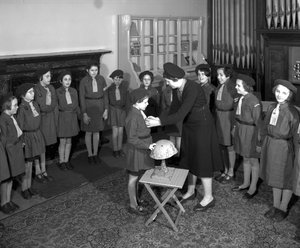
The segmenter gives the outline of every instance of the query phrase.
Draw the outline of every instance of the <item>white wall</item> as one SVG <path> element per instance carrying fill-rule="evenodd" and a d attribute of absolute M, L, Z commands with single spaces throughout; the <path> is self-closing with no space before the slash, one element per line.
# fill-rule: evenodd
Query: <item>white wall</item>
<path fill-rule="evenodd" d="M 206 51 L 206 34 L 207 0 L 0 0 L 0 55 L 13 55 L 26 54 L 47 53 L 65 51 L 73 51 L 97 49 L 106 49 L 114 51 L 110 54 L 104 55 L 101 61 L 101 73 L 106 76 L 117 67 L 117 15 L 122 14 L 157 16 L 201 16 L 205 17 L 204 22 L 205 31 L 203 45 L 203 51 Z"/>

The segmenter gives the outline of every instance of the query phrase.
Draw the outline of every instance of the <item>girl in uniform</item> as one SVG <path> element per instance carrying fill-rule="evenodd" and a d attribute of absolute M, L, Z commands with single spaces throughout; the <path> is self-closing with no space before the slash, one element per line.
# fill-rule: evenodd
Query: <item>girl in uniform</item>
<path fill-rule="evenodd" d="M 106 88 L 106 84 L 105 80 L 102 76 L 98 74 L 99 68 L 98 63 L 92 62 L 87 66 L 87 75 L 80 81 L 79 90 L 79 96 L 81 111 L 83 118 L 81 124 L 81 130 L 85 132 L 85 141 L 88 153 L 88 162 L 97 164 L 101 162 L 98 157 L 99 135 L 99 131 L 102 131 L 104 128 L 104 120 L 106 120 L 108 115 L 108 101 L 106 92 L 103 90 Z"/>
<path fill-rule="evenodd" d="M 73 166 L 69 160 L 71 150 L 72 142 L 72 137 L 78 135 L 79 130 L 78 119 L 80 116 L 80 111 L 79 107 L 77 90 L 71 86 L 72 79 L 70 71 L 64 71 L 59 75 L 59 79 L 62 86 L 56 90 L 57 97 L 58 101 L 58 108 L 59 112 L 58 119 L 57 134 L 60 141 L 58 149 L 59 155 L 59 162 L 58 167 L 62 170 L 73 169 Z"/>
<path fill-rule="evenodd" d="M 248 189 L 243 198 L 249 199 L 253 198 L 257 192 L 257 183 L 259 176 L 259 163 L 258 159 L 260 154 L 257 152 L 258 140 L 258 134 L 259 126 L 261 123 L 261 105 L 257 97 L 252 94 L 255 81 L 251 77 L 242 74 L 238 74 L 236 84 L 237 93 L 241 95 L 235 113 L 235 125 L 233 129 L 233 137 L 234 149 L 236 153 L 243 157 L 243 170 L 244 176 L 243 183 L 240 185 L 232 188 L 233 191 L 243 191 Z"/>
<path fill-rule="evenodd" d="M 26 83 L 19 86 L 16 91 L 18 96 L 21 97 L 21 103 L 18 110 L 17 119 L 20 126 L 23 132 L 23 141 L 25 145 L 24 149 L 25 163 L 25 174 L 22 180 L 22 190 L 21 194 L 24 199 L 30 199 L 34 193 L 31 188 L 32 174 L 32 165 L 34 161 L 37 166 L 39 166 L 39 160 L 41 155 L 45 157 L 45 145 L 44 138 L 40 130 L 41 118 L 39 106 L 34 101 L 34 84 Z"/>
<path fill-rule="evenodd" d="M 128 85 L 123 80 L 123 70 L 115 70 L 110 76 L 114 83 L 107 89 L 108 98 L 109 106 L 109 122 L 112 127 L 112 134 L 113 152 L 113 156 L 117 158 L 118 157 L 124 157 L 125 153 L 122 151 L 123 137 L 123 131 L 125 124 L 127 102 L 128 100 L 128 91 L 127 89 Z"/>
<path fill-rule="evenodd" d="M 293 96 L 297 92 L 297 88 L 293 84 L 288 81 L 280 79 L 275 80 L 273 91 L 277 102 L 278 103 L 271 104 L 268 109 L 261 132 L 262 143 L 261 152 L 261 165 L 260 176 L 268 185 L 272 187 L 273 195 L 273 206 L 265 213 L 265 217 L 276 221 L 280 221 L 287 217 L 288 213 L 287 207 L 292 195 L 293 177 L 293 171 L 295 152 L 294 154 L 299 120 L 299 115 L 295 107 L 290 102 Z"/>
<path fill-rule="evenodd" d="M 7 155 L 8 165 L 9 168 L 5 167 L 5 159 L 1 159 L 1 169 L 3 169 L 3 176 L 1 170 L 1 206 L 0 210 L 5 214 L 9 214 L 19 209 L 19 206 L 12 201 L 11 200 L 11 194 L 12 190 L 13 178 L 19 177 L 24 174 L 25 170 L 25 165 L 23 151 L 23 144 L 21 140 L 21 137 L 23 133 L 18 124 L 14 116 L 17 112 L 18 106 L 18 102 L 16 97 L 9 93 L 3 97 L 1 103 L 2 113 L 0 117 L 0 138 Z"/>
<path fill-rule="evenodd" d="M 155 145 L 152 141 L 152 138 L 150 134 L 150 129 L 146 127 L 145 120 L 146 116 L 143 111 L 145 110 L 148 104 L 148 100 L 149 96 L 146 90 L 141 88 L 139 88 L 130 92 L 130 99 L 133 105 L 125 120 L 125 127 L 127 135 L 126 154 L 127 159 L 126 168 L 129 174 L 128 189 L 130 204 L 130 212 L 137 214 L 144 214 L 146 213 L 144 208 L 138 204 L 137 193 L 137 188 L 138 178 L 141 173 L 145 170 L 150 169 L 154 167 L 154 162 L 150 157 L 149 150 L 153 149 Z"/>
<path fill-rule="evenodd" d="M 35 72 L 39 80 L 34 89 L 35 95 L 35 102 L 39 105 L 41 117 L 41 124 L 40 129 L 44 137 L 45 142 L 46 146 L 46 152 L 52 157 L 55 155 L 54 146 L 57 142 L 57 135 L 56 131 L 57 119 L 58 112 L 57 111 L 57 100 L 56 93 L 54 88 L 51 84 L 51 73 L 49 68 L 43 68 Z M 40 167 L 39 164 L 35 164 L 35 179 L 39 182 L 43 183 L 49 181 L 53 181 L 53 177 L 49 176 L 46 170 L 46 155 L 42 153 Z"/>
<path fill-rule="evenodd" d="M 234 103 L 237 99 L 237 95 L 235 87 L 235 83 L 233 83 L 233 71 L 229 65 L 228 66 L 220 66 L 217 70 L 217 77 L 219 82 L 219 86 L 217 88 L 215 96 L 216 118 L 216 127 L 218 135 L 219 142 L 221 149 L 223 160 L 225 165 L 224 172 L 220 174 L 220 176 L 216 177 L 216 180 L 222 183 L 226 183 L 231 182 L 234 176 L 234 168 L 235 164 L 236 156 L 233 146 L 231 133 L 233 126 L 234 110 Z"/>

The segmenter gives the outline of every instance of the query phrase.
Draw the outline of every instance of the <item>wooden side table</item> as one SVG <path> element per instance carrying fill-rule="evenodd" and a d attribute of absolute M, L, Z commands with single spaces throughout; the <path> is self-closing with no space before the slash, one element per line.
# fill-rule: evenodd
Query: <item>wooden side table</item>
<path fill-rule="evenodd" d="M 178 221 L 181 214 L 185 212 L 185 210 L 182 205 L 179 201 L 175 194 L 177 190 L 182 188 L 188 174 L 188 170 L 175 168 L 171 167 L 168 167 L 169 172 L 168 173 L 168 177 L 164 178 L 156 178 L 158 177 L 151 178 L 152 172 L 153 174 L 154 169 L 147 170 L 141 178 L 139 182 L 144 184 L 146 188 L 156 203 L 154 212 L 151 216 L 146 222 L 146 226 L 147 226 L 154 221 L 160 211 L 163 213 L 175 231 L 178 231 L 177 226 Z M 165 205 L 172 197 L 179 208 L 179 212 L 176 218 L 175 223 L 171 218 L 167 212 L 164 207 Z M 160 201 L 154 192 L 152 188 L 154 186 L 165 187 L 169 189 L 166 192 L 162 197 L 162 200 Z"/>

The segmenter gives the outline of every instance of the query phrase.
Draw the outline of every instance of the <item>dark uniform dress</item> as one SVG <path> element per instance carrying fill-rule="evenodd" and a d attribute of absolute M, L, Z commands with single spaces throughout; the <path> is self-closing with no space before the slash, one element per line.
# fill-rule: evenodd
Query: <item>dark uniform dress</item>
<path fill-rule="evenodd" d="M 39 105 L 41 116 L 41 122 L 40 129 L 44 137 L 45 142 L 46 146 L 48 146 L 56 143 L 57 141 L 57 134 L 56 130 L 57 122 L 57 114 L 58 116 L 57 107 L 57 99 L 55 90 L 53 86 L 49 85 L 48 87 L 51 93 L 51 105 L 46 105 L 46 99 L 47 91 L 39 82 L 35 87 L 34 89 L 35 93 L 35 102 Z"/>
<path fill-rule="evenodd" d="M 1 141 L 1 128 L 0 130 L 0 183 L 10 178 L 10 171 L 9 167 L 5 150 Z"/>
<path fill-rule="evenodd" d="M 261 122 L 261 105 L 259 99 L 251 93 L 247 93 L 242 100 L 241 113 L 240 115 L 236 114 L 235 110 L 235 121 L 234 144 L 234 149 L 236 153 L 244 157 L 249 158 L 257 158 L 261 155 L 256 151 L 256 147 L 259 145 L 258 132 Z"/>
<path fill-rule="evenodd" d="M 125 126 L 126 110 L 128 107 L 128 101 L 129 97 L 128 96 L 127 83 L 123 81 L 122 82 L 119 86 L 120 96 L 120 100 L 116 100 L 116 86 L 117 85 L 113 84 L 107 89 L 107 91 L 109 106 L 108 119 L 108 123 L 112 126 L 123 127 Z"/>
<path fill-rule="evenodd" d="M 260 176 L 269 186 L 280 189 L 292 189 L 293 172 L 295 153 L 295 149 L 297 130 L 299 123 L 299 116 L 296 108 L 288 103 L 281 104 L 277 121 L 276 126 L 269 124 L 272 113 L 277 104 L 275 103 L 270 105 L 267 111 L 263 126 L 261 132 L 262 140 L 261 157 Z"/>
<path fill-rule="evenodd" d="M 233 127 L 234 109 L 234 101 L 237 96 L 237 92 L 236 91 L 235 86 L 231 80 L 232 79 L 228 79 L 224 84 L 223 90 L 221 95 L 221 99 L 218 99 L 218 93 L 222 85 L 218 85 L 215 95 L 216 118 L 216 126 L 219 142 L 219 144 L 226 146 L 230 146 L 232 145 L 232 141 L 231 132 Z"/>
<path fill-rule="evenodd" d="M 300 124 L 299 124 L 296 138 L 296 142 L 295 153 L 296 151 L 295 157 L 293 175 L 293 193 L 298 196 L 300 196 Z"/>
<path fill-rule="evenodd" d="M 69 138 L 75 136 L 79 133 L 79 127 L 78 120 L 80 116 L 80 110 L 79 106 L 77 90 L 75 88 L 69 87 L 69 92 L 71 97 L 72 103 L 68 104 L 66 98 L 66 89 L 62 86 L 56 90 L 58 102 L 58 108 L 59 112 L 58 117 L 58 125 L 57 129 L 58 137 L 65 138 Z"/>
<path fill-rule="evenodd" d="M 148 106 L 146 108 L 144 112 L 146 116 L 159 116 L 160 110 L 159 104 L 160 100 L 160 96 L 158 90 L 150 85 L 147 90 L 147 92 L 149 96 L 148 102 Z M 142 83 L 140 86 L 140 88 L 145 88 L 145 87 Z"/>
<path fill-rule="evenodd" d="M 127 142 L 124 148 L 126 155 L 126 163 L 125 168 L 130 171 L 136 172 L 153 168 L 154 166 L 154 161 L 150 157 L 150 152 L 149 147 L 152 143 L 152 138 L 150 134 L 150 129 L 146 127 L 145 121 L 142 114 L 140 110 L 139 110 L 134 107 L 132 107 L 127 116 L 125 122 L 125 127 L 127 135 Z"/>
<path fill-rule="evenodd" d="M 8 162 L 9 168 L 10 178 L 13 177 L 19 176 L 25 172 L 25 165 L 22 142 L 20 137 L 18 137 L 17 131 L 14 124 L 12 119 L 10 116 L 3 112 L 0 117 L 1 140 L 2 143 L 6 151 Z"/>
<path fill-rule="evenodd" d="M 20 127 L 23 132 L 22 140 L 25 144 L 24 151 L 24 155 L 26 159 L 30 159 L 45 153 L 46 149 L 45 148 L 45 143 L 44 138 L 40 130 L 41 116 L 39 107 L 36 102 L 32 101 L 34 107 L 36 111 L 36 116 L 35 116 L 28 102 L 23 99 L 19 107 L 17 115 L 17 119 Z"/>
<path fill-rule="evenodd" d="M 215 109 L 215 102 L 214 104 L 215 99 L 215 95 L 216 87 L 209 82 L 208 82 L 204 84 L 200 84 L 203 89 L 205 93 L 206 100 L 210 110 L 212 113 Z"/>
<path fill-rule="evenodd" d="M 183 120 L 182 133 L 181 153 L 180 167 L 186 169 L 190 170 L 190 172 L 198 177 L 212 177 L 214 172 L 222 169 L 222 164 L 218 141 L 213 118 L 207 104 L 204 91 L 200 85 L 193 81 L 187 80 L 182 93 L 181 104 L 176 113 L 160 118 L 162 125 L 165 125 L 177 122 Z"/>
<path fill-rule="evenodd" d="M 108 110 L 108 102 L 107 95 L 104 91 L 106 84 L 105 79 L 101 75 L 97 75 L 95 78 L 97 82 L 97 87 L 98 91 L 93 93 L 92 82 L 93 81 L 91 76 L 87 75 L 80 81 L 79 90 L 79 97 L 81 112 L 82 114 L 86 113 L 91 119 L 90 123 L 87 126 L 82 120 L 81 125 L 81 130 L 87 132 L 98 132 L 104 130 L 104 125 L 103 114 L 106 108 Z"/>

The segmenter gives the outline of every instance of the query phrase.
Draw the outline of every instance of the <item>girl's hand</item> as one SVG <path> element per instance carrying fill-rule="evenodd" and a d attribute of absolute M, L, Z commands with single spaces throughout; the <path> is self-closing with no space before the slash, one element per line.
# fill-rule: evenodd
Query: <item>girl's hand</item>
<path fill-rule="evenodd" d="M 155 148 L 156 144 L 157 143 L 152 143 L 151 145 L 150 143 L 149 149 L 152 150 Z"/>
<path fill-rule="evenodd" d="M 103 118 L 105 121 L 108 117 L 108 112 L 106 108 L 103 114 Z"/>
<path fill-rule="evenodd" d="M 160 119 L 157 117 L 150 116 L 146 118 L 145 121 L 146 124 L 148 128 L 151 127 L 160 126 L 161 124 Z"/>
<path fill-rule="evenodd" d="M 85 112 L 83 115 L 83 120 L 84 124 L 89 125 L 89 124 L 91 120 L 91 119 Z"/>
<path fill-rule="evenodd" d="M 261 153 L 261 146 L 256 146 L 256 151 L 259 153 Z"/>

